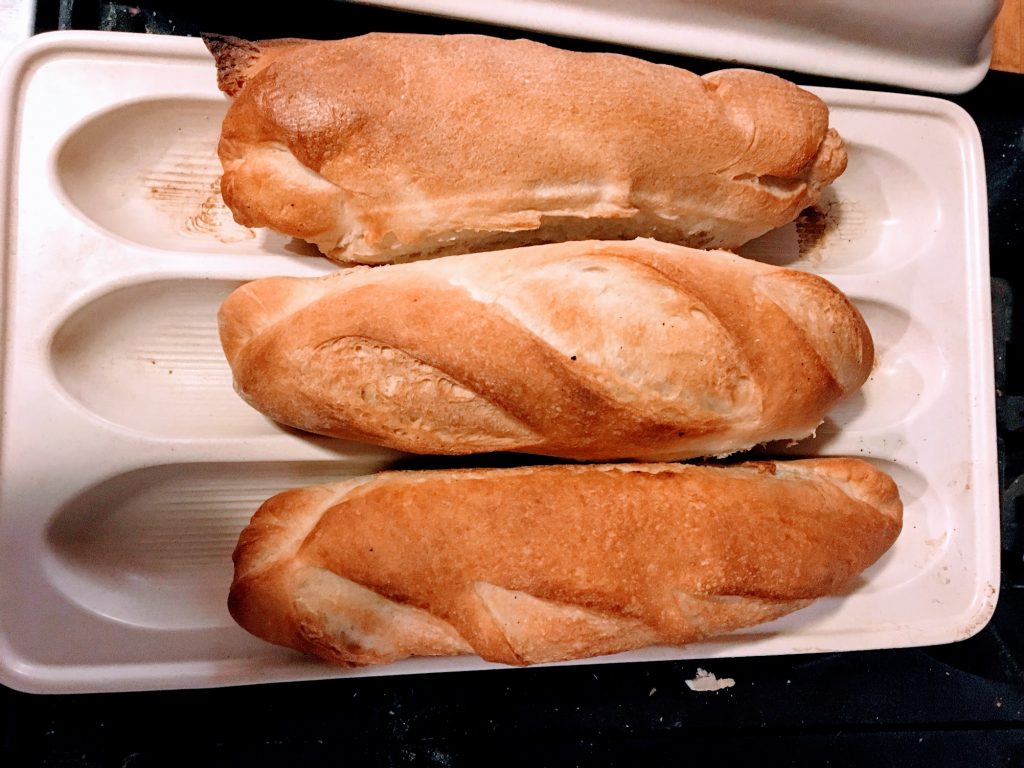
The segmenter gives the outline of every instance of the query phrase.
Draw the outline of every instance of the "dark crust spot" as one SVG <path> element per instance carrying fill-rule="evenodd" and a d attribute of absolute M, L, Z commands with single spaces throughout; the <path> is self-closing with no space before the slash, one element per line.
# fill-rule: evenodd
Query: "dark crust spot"
<path fill-rule="evenodd" d="M 214 59 L 217 69 L 217 80 L 219 89 L 229 96 L 233 97 L 240 93 L 246 82 L 245 74 L 252 61 L 260 56 L 260 46 L 256 43 L 235 37 L 208 33 L 203 33 L 201 37 Z"/>

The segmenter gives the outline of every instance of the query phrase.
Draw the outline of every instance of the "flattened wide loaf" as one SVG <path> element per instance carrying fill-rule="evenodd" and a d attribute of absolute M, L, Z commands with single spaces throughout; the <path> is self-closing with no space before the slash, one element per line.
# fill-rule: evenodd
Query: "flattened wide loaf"
<path fill-rule="evenodd" d="M 345 665 L 381 664 L 412 656 L 476 654 L 490 661 L 523 664 L 588 657 L 652 645 L 680 645 L 779 617 L 836 592 L 891 547 L 902 527 L 902 504 L 891 478 L 861 460 L 837 458 L 705 467 L 671 464 L 550 466 L 509 469 L 387 473 L 282 493 L 264 503 L 240 537 L 228 607 L 239 625 L 258 637 Z"/>
<path fill-rule="evenodd" d="M 657 460 L 726 455 L 767 441 L 804 438 L 815 430 L 831 405 L 863 384 L 873 364 L 872 338 L 859 312 L 836 287 L 816 275 L 757 263 L 723 252 L 709 252 L 644 240 L 553 244 L 375 268 L 359 267 L 321 278 L 270 278 L 247 283 L 229 296 L 220 309 L 220 336 L 240 395 L 255 408 L 279 422 L 311 432 L 368 442 L 414 453 L 440 454 L 515 451 L 586 460 L 636 459 Z"/>
<path fill-rule="evenodd" d="M 687 71 L 620 55 L 568 52 L 534 42 L 465 35 L 371 34 L 338 41 L 277 40 L 259 43 L 215 36 L 205 38 L 217 62 L 220 87 L 235 98 L 224 121 L 219 150 L 224 169 L 221 192 L 237 221 L 246 226 L 268 227 L 316 244 L 323 253 L 341 263 L 391 263 L 420 257 L 570 240 L 651 238 L 703 248 L 733 248 L 797 217 L 846 168 L 846 152 L 821 99 L 776 76 L 745 70 L 725 70 L 699 77 Z"/>

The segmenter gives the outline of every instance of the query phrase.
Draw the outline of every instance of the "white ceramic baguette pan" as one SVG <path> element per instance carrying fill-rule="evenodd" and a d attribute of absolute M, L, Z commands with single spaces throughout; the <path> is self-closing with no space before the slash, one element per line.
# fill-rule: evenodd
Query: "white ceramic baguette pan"
<path fill-rule="evenodd" d="M 257 640 L 233 624 L 225 606 L 237 534 L 264 499 L 287 487 L 372 472 L 397 456 L 362 445 L 304 436 L 276 427 L 237 399 L 218 342 L 215 316 L 219 303 L 239 283 L 262 276 L 322 274 L 336 267 L 281 236 L 236 226 L 219 198 L 215 146 L 227 102 L 216 89 L 213 62 L 197 39 L 76 32 L 37 36 L 14 56 L 3 77 L 3 411 L 0 451 L 0 681 L 26 691 L 65 692 L 195 687 L 320 678 L 495 668 L 475 658 L 420 659 L 364 670 L 340 670 Z M 853 455 L 867 458 L 892 474 L 906 503 L 905 529 L 896 545 L 843 596 L 825 600 L 782 620 L 684 648 L 651 648 L 586 663 L 839 651 L 942 643 L 969 637 L 992 616 L 998 588 L 998 517 L 985 189 L 979 135 L 968 115 L 948 102 L 924 97 L 821 89 L 849 146 L 850 164 L 822 208 L 748 246 L 745 254 L 820 273 L 840 285 L 862 310 L 877 342 L 877 366 L 861 393 L 835 410 L 814 438 L 789 449 L 796 455 Z"/>
<path fill-rule="evenodd" d="M 992 28 L 1003 0 L 729 0 L 632 0 L 628 3 L 605 0 L 359 0 L 370 4 L 669 52 L 944 93 L 964 93 L 980 83 L 988 69 L 992 51 Z"/>

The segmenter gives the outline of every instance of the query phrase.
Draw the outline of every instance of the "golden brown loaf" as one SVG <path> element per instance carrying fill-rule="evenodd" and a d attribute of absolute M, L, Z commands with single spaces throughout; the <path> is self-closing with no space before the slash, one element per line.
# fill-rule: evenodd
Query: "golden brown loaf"
<path fill-rule="evenodd" d="M 525 664 L 593 656 L 653 645 L 683 644 L 776 618 L 836 592 L 888 550 L 901 530 L 902 504 L 890 477 L 857 459 L 815 459 L 781 463 L 758 462 L 729 467 L 702 467 L 672 464 L 547 466 L 510 469 L 391 472 L 282 493 L 263 504 L 239 539 L 228 608 L 240 625 L 260 638 L 347 665 L 386 663 L 407 657 L 474 653 L 493 662 Z"/>
<path fill-rule="evenodd" d="M 859 312 L 833 285 L 812 274 L 757 263 L 731 255 L 642 240 L 552 244 L 376 268 L 358 267 L 321 278 L 270 278 L 246 284 L 231 294 L 220 309 L 221 340 L 241 397 L 278 422 L 312 432 L 369 442 L 415 453 L 452 454 L 493 451 L 518 451 L 578 459 L 666 459 L 724 455 L 772 440 L 804 438 L 817 428 L 829 407 L 864 383 L 874 361 L 871 336 Z"/>
<path fill-rule="evenodd" d="M 700 77 L 680 69 L 613 54 L 568 52 L 525 40 L 510 41 L 471 35 L 372 34 L 333 42 L 283 40 L 258 43 L 223 37 L 206 38 L 218 66 L 219 85 L 235 99 L 225 118 L 219 152 L 224 168 L 222 195 L 238 221 L 247 226 L 265 226 L 308 241 L 339 263 L 379 264 L 419 257 L 569 240 L 653 238 L 697 247 L 733 248 L 791 220 L 846 168 L 846 152 L 822 100 L 782 78 L 746 70 L 725 70 Z"/>

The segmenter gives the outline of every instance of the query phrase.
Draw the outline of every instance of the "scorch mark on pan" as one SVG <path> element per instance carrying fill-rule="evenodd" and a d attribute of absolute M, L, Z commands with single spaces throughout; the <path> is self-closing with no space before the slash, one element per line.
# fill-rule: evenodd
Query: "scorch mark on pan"
<path fill-rule="evenodd" d="M 838 199 L 827 191 L 821 202 L 816 206 L 806 209 L 796 218 L 795 225 L 800 259 L 812 265 L 822 264 L 826 258 L 844 257 L 857 239 L 866 229 L 866 216 L 861 206 L 854 201 Z"/>
<path fill-rule="evenodd" d="M 171 219 L 177 231 L 190 236 L 212 237 L 224 243 L 229 243 L 255 239 L 255 230 L 237 224 L 222 199 L 220 189 L 220 168 L 216 158 L 200 158 L 190 154 L 179 157 L 170 156 L 167 163 L 151 170 L 142 179 L 146 197 L 155 202 L 160 211 Z"/>

